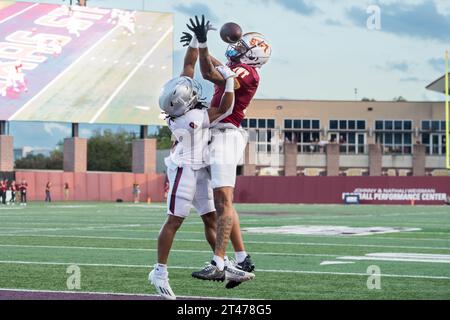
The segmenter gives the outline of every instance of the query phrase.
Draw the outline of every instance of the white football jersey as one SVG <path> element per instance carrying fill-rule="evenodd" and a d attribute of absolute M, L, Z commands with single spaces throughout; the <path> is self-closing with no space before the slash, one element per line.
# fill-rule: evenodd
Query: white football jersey
<path fill-rule="evenodd" d="M 208 145 L 210 138 L 209 126 L 210 126 L 208 113 L 206 108 L 202 109 L 192 109 L 182 116 L 172 119 L 168 119 L 167 123 L 172 133 L 176 139 L 176 144 L 172 149 L 166 163 L 168 167 L 188 165 L 192 166 L 193 169 L 199 169 L 208 165 Z"/>

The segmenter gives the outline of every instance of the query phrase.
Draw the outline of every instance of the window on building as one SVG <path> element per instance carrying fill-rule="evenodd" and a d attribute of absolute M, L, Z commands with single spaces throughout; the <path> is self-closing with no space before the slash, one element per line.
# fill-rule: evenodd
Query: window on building
<path fill-rule="evenodd" d="M 284 124 L 284 137 L 285 141 L 290 142 L 296 142 L 298 146 L 298 152 L 305 153 L 320 152 L 321 148 L 319 147 L 320 137 L 320 120 L 312 119 L 285 119 Z"/>
<path fill-rule="evenodd" d="M 272 130 L 275 129 L 275 119 L 256 119 L 250 118 L 252 119 L 244 119 L 241 124 L 243 128 L 249 131 L 250 136 L 250 140 L 256 142 L 256 147 L 258 152 L 271 152 L 271 146 Z"/>
<path fill-rule="evenodd" d="M 421 123 L 421 141 L 426 147 L 426 153 L 430 155 L 446 155 L 446 140 L 445 129 L 446 131 L 445 121 L 435 120 L 423 120 Z"/>
<path fill-rule="evenodd" d="M 366 120 L 329 120 L 329 130 L 328 137 L 330 142 L 339 143 L 340 153 L 347 154 L 362 154 L 366 153 Z"/>
<path fill-rule="evenodd" d="M 376 142 L 382 144 L 384 153 L 397 154 L 412 154 L 412 120 L 375 120 L 375 138 Z"/>

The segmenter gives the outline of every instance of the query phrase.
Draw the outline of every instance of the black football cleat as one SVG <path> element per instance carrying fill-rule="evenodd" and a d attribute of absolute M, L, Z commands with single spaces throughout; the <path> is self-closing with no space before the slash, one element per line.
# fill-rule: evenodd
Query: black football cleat
<path fill-rule="evenodd" d="M 202 270 L 198 271 L 192 273 L 192 277 L 203 280 L 216 281 L 224 282 L 225 278 L 225 269 L 221 271 L 222 270 L 219 270 L 214 261 L 211 261 L 211 263 L 206 265 Z"/>
<path fill-rule="evenodd" d="M 247 255 L 243 262 L 239 263 L 234 263 L 234 267 L 239 270 L 241 270 L 250 273 L 255 270 L 255 266 L 251 259 L 250 255 Z M 243 282 L 241 281 L 237 281 L 232 280 L 228 281 L 225 287 L 228 289 L 230 289 L 234 288 L 238 286 Z"/>

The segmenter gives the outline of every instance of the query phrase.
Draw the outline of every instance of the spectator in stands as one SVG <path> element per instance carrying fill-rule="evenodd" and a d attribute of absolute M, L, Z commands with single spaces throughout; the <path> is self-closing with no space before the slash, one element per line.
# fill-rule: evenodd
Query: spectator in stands
<path fill-rule="evenodd" d="M 0 202 L 3 196 L 3 192 L 1 186 L 2 186 L 4 181 L 2 180 L 4 179 L 0 180 Z"/>
<path fill-rule="evenodd" d="M 141 191 L 140 189 L 140 185 L 138 183 L 134 183 L 133 185 L 133 189 L 134 203 L 139 203 L 140 195 Z"/>
<path fill-rule="evenodd" d="M 26 181 L 27 180 L 22 180 L 22 181 L 19 187 L 20 193 L 20 201 L 21 201 L 20 205 L 26 206 L 27 204 L 27 193 L 28 185 Z"/>
<path fill-rule="evenodd" d="M 49 180 L 46 185 L 45 194 L 46 194 L 45 198 L 45 202 L 51 202 L 51 188 L 52 184 Z"/>
<path fill-rule="evenodd" d="M 17 190 L 15 181 L 13 180 L 11 183 L 10 187 L 11 195 L 10 204 L 15 205 L 16 197 L 16 192 Z"/>
<path fill-rule="evenodd" d="M 8 180 L 6 179 L 2 181 L 0 186 L 1 190 L 1 194 L 2 194 L 1 198 L 2 204 L 6 205 L 7 188 L 7 186 Z"/>
<path fill-rule="evenodd" d="M 68 182 L 65 182 L 64 187 L 64 200 L 67 201 L 69 200 L 70 191 L 69 190 L 69 186 Z"/>

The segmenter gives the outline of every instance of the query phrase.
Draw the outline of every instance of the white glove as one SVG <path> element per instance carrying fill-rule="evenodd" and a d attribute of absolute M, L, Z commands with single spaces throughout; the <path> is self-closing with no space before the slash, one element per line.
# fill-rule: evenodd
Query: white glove
<path fill-rule="evenodd" d="M 218 71 L 223 77 L 226 80 L 230 78 L 235 78 L 237 75 L 227 66 L 217 66 L 216 68 Z"/>

